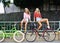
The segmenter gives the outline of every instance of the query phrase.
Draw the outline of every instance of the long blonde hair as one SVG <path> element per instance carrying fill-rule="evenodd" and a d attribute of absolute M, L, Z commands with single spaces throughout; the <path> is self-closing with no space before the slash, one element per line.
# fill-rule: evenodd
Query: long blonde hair
<path fill-rule="evenodd" d="M 30 12 L 28 8 L 27 9 L 26 7 L 24 12 L 28 14 L 30 14 Z"/>
<path fill-rule="evenodd" d="M 39 8 L 36 8 L 35 11 L 36 12 L 40 13 L 40 12 Z"/>

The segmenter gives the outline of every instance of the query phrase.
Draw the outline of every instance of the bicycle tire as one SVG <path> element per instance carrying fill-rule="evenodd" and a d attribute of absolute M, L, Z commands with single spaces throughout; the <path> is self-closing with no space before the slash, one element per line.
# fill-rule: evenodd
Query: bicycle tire
<path fill-rule="evenodd" d="M 55 31 L 51 29 L 48 29 L 44 31 L 43 36 L 44 40 L 48 42 L 51 42 L 55 40 L 56 36 L 56 35 Z M 49 31 L 48 32 L 48 30 L 49 30 Z M 51 34 L 51 35 L 50 36 L 50 34 Z M 47 38 L 48 38 L 48 39 L 47 40 Z"/>
<path fill-rule="evenodd" d="M 34 42 L 36 39 L 36 33 L 31 30 L 29 31 L 30 30 L 26 31 L 25 36 L 26 41 L 30 42 Z"/>
<path fill-rule="evenodd" d="M 24 36 L 25 36 L 23 32 L 19 31 L 16 31 L 13 35 L 13 39 L 17 42 L 22 42 L 24 40 Z M 18 35 L 19 35 L 19 36 L 18 37 Z M 17 40 L 17 38 L 18 38 L 18 39 Z"/>
<path fill-rule="evenodd" d="M 1 43 L 4 39 L 4 32 L 2 31 L 0 31 L 0 41 Z"/>

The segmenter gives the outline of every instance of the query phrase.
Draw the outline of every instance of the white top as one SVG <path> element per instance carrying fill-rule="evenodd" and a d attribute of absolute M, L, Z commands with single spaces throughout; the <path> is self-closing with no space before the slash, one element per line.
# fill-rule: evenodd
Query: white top
<path fill-rule="evenodd" d="M 30 20 L 30 14 L 24 13 L 24 19 L 26 19 Z"/>

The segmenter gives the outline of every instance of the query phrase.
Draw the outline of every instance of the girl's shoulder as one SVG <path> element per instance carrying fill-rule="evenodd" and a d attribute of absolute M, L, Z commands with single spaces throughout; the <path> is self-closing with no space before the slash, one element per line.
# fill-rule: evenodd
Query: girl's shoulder
<path fill-rule="evenodd" d="M 27 14 L 25 12 L 22 14 Z"/>

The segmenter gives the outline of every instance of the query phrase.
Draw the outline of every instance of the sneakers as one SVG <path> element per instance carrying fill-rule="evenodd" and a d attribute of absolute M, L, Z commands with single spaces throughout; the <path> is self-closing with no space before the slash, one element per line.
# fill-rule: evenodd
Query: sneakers
<path fill-rule="evenodd" d="M 50 26 L 47 26 L 48 29 L 50 29 Z"/>

